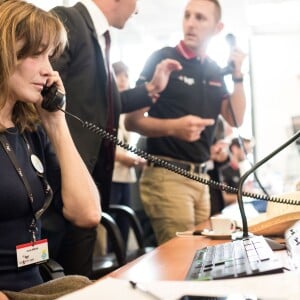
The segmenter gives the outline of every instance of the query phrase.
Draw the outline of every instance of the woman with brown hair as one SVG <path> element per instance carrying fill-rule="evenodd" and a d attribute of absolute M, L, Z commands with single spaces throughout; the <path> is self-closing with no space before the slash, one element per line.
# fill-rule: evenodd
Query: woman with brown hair
<path fill-rule="evenodd" d="M 16 0 L 0 0 L 0 162 L 0 291 L 0 299 L 30 299 L 24 294 L 15 292 L 36 286 L 33 293 L 43 289 L 43 282 L 37 265 L 49 257 L 47 239 L 41 239 L 41 216 L 53 200 L 54 207 L 70 222 L 84 228 L 90 228 L 98 225 L 101 215 L 100 201 L 98 191 L 72 140 L 63 112 L 57 110 L 50 112 L 42 108 L 43 94 L 48 87 L 55 87 L 54 96 L 64 100 L 64 86 L 58 73 L 52 69 L 50 61 L 60 55 L 67 43 L 67 35 L 64 27 L 57 17 L 24 1 Z M 71 288 L 62 283 L 62 294 L 90 282 L 84 278 L 79 278 L 79 282 L 73 279 Z M 52 299 L 60 295 L 61 290 L 55 289 L 55 296 L 48 295 L 38 299 Z M 68 276 L 63 280 L 68 283 Z"/>

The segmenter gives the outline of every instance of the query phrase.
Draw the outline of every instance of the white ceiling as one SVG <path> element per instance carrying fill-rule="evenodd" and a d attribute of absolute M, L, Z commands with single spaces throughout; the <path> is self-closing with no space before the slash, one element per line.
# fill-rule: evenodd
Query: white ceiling
<path fill-rule="evenodd" d="M 138 14 L 129 19 L 125 27 L 119 37 L 121 40 L 126 39 L 127 43 L 133 42 L 138 43 L 148 39 L 154 39 L 158 41 L 164 41 L 169 40 L 170 36 L 175 34 L 181 31 L 181 18 L 183 11 L 185 0 L 140 0 L 138 3 L 139 10 Z"/>
<path fill-rule="evenodd" d="M 299 16 L 300 8 L 300 0 L 220 0 L 223 11 L 223 20 L 225 24 L 224 31 L 235 33 L 236 35 L 243 34 L 247 31 L 252 33 L 279 32 L 300 32 L 300 20 Z M 119 38 L 122 43 L 125 38 L 127 43 L 139 43 L 149 39 L 153 39 L 160 43 L 170 44 L 170 41 L 177 40 L 181 35 L 181 23 L 183 11 L 187 0 L 138 0 L 139 13 L 131 18 L 127 23 L 125 28 Z M 32 0 L 30 1 L 48 10 L 55 5 L 73 5 L 78 0 L 54 0 L 48 1 Z"/>
<path fill-rule="evenodd" d="M 300 20 L 299 16 L 300 8 L 300 0 L 220 0 L 223 10 L 223 20 L 225 24 L 224 32 L 232 32 L 236 34 L 248 32 L 256 33 L 273 32 L 291 32 L 300 31 Z M 167 43 L 174 40 L 175 37 L 181 36 L 181 23 L 184 7 L 188 0 L 139 0 L 139 13 L 131 18 L 127 23 L 125 29 L 122 30 L 121 42 L 124 38 L 127 42 L 140 42 L 149 39 L 154 39 L 161 43 Z"/>

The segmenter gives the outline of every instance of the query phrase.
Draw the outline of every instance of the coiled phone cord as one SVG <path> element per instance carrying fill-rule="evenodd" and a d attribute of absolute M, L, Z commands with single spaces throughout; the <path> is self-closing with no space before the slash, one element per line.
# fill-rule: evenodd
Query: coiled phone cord
<path fill-rule="evenodd" d="M 213 187 L 214 188 L 231 193 L 238 194 L 238 189 L 224 184 L 210 179 L 207 179 L 178 167 L 167 161 L 150 154 L 142 150 L 125 143 L 121 141 L 114 135 L 109 133 L 105 130 L 99 127 L 92 123 L 82 120 L 78 117 L 60 108 L 58 109 L 65 113 L 65 114 L 74 118 L 80 122 L 84 128 L 86 128 L 92 132 L 112 142 L 116 145 L 121 147 L 145 159 L 150 162 L 157 164 L 166 169 L 175 173 L 183 176 L 190 179 Z M 292 199 L 281 198 L 272 196 L 259 194 L 243 191 L 242 194 L 243 196 L 261 200 L 287 204 L 292 205 L 300 205 L 300 201 Z"/>

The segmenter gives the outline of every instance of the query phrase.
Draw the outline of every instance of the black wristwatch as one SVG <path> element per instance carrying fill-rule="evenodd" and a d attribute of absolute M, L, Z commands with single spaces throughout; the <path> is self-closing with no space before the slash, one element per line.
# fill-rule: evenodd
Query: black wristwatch
<path fill-rule="evenodd" d="M 235 83 L 242 83 L 243 81 L 243 76 L 237 78 L 232 76 L 232 81 Z"/>

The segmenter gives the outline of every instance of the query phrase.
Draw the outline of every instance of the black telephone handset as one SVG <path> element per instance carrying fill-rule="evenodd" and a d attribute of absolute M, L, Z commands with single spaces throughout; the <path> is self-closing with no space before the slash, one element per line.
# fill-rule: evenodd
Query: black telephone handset
<path fill-rule="evenodd" d="M 65 95 L 61 92 L 60 92 L 55 84 L 54 84 L 49 87 L 44 87 L 44 88 L 41 93 L 43 97 L 42 104 L 42 108 L 43 108 L 48 111 L 52 112 L 56 111 L 60 108 L 62 108 L 65 102 Z"/>

